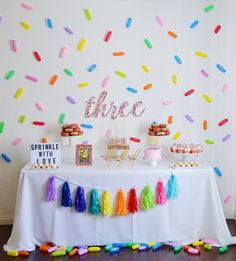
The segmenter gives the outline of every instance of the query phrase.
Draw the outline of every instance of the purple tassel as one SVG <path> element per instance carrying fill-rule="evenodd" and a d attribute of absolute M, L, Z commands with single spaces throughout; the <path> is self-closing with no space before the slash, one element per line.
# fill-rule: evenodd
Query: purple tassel
<path fill-rule="evenodd" d="M 47 200 L 50 201 L 55 201 L 57 199 L 56 188 L 56 180 L 55 176 L 51 176 L 48 180 L 47 193 Z"/>
<path fill-rule="evenodd" d="M 82 213 L 86 210 L 86 204 L 84 190 L 82 187 L 78 186 L 75 198 L 74 206 L 76 211 Z"/>
<path fill-rule="evenodd" d="M 63 184 L 62 193 L 62 206 L 65 207 L 72 207 L 73 203 L 72 205 L 72 201 L 71 194 L 68 182 L 67 181 Z"/>

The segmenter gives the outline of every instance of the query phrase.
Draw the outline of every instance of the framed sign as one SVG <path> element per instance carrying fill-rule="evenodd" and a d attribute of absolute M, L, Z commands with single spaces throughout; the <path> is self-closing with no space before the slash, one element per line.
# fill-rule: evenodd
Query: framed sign
<path fill-rule="evenodd" d="M 31 165 L 36 164 L 54 164 L 58 166 L 60 165 L 61 161 L 60 157 L 61 153 L 60 147 L 60 143 L 32 143 L 34 144 L 30 144 L 30 163 Z"/>
<path fill-rule="evenodd" d="M 76 147 L 76 165 L 85 166 L 91 166 L 92 164 L 92 145 L 84 144 L 77 144 Z"/>

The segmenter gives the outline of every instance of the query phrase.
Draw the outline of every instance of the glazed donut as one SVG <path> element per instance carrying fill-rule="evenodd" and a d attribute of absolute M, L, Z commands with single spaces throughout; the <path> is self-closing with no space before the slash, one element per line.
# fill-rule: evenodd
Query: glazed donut
<path fill-rule="evenodd" d="M 69 133 L 67 132 L 62 131 L 61 134 L 61 136 L 69 136 Z"/>
<path fill-rule="evenodd" d="M 78 124 L 74 123 L 73 123 L 69 125 L 69 128 L 74 129 L 78 128 Z"/>
<path fill-rule="evenodd" d="M 155 136 L 155 132 L 151 131 L 150 132 L 149 130 L 148 135 L 152 136 Z"/>

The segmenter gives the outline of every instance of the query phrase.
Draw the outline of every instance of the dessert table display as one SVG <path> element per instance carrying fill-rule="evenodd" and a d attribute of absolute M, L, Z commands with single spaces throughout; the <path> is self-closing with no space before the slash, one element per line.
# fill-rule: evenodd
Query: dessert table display
<path fill-rule="evenodd" d="M 92 166 L 80 167 L 70 164 L 63 164 L 55 169 L 31 169 L 28 164 L 21 170 L 16 203 L 14 223 L 11 236 L 4 248 L 6 250 L 34 250 L 35 246 L 50 242 L 60 246 L 97 245 L 106 245 L 115 242 L 147 242 L 151 241 L 167 243 L 189 244 L 200 239 L 208 239 L 213 241 L 216 246 L 236 244 L 236 237 L 231 236 L 226 223 L 218 192 L 213 169 L 208 166 L 204 166 L 193 168 L 182 168 L 174 169 L 170 167 L 173 163 L 163 160 L 156 166 L 151 166 L 145 161 L 137 158 L 135 166 L 131 167 L 128 160 L 118 168 L 105 168 L 103 159 L 95 159 Z M 124 205 L 135 190 L 137 198 L 137 209 L 132 212 L 128 205 L 128 211 L 122 210 L 122 198 Z M 91 209 L 91 201 L 102 198 L 102 196 L 111 203 L 108 209 L 101 205 L 100 211 L 96 213 L 95 208 Z M 84 191 L 84 210 L 75 202 L 77 191 Z M 55 195 L 50 195 L 52 200 L 47 200 L 49 180 L 55 180 Z M 170 183 L 178 182 L 177 194 L 169 194 Z M 65 189 L 70 190 L 72 203 L 62 197 Z M 144 198 L 151 196 L 153 200 L 153 205 L 146 205 Z M 165 189 L 165 197 L 161 200 L 156 193 Z"/>
<path fill-rule="evenodd" d="M 223 246 L 220 252 L 227 251 L 227 245 L 236 244 L 236 237 L 231 236 L 226 223 L 215 179 L 215 173 L 220 176 L 220 170 L 194 161 L 191 157 L 203 152 L 203 147 L 198 144 L 175 144 L 171 146 L 170 152 L 183 156 L 182 161 L 171 162 L 163 157 L 162 152 L 161 140 L 170 135 L 170 131 L 166 123 L 158 124 L 154 121 L 148 129 L 147 147 L 142 151 L 139 138 L 135 137 L 126 138 L 113 137 L 110 129 L 106 134 L 108 141 L 105 154 L 98 158 L 93 158 L 92 145 L 85 141 L 81 144 L 75 144 L 74 137 L 84 135 L 77 123 L 62 125 L 61 134 L 64 144 L 60 155 L 61 143 L 35 143 L 30 145 L 31 161 L 21 171 L 18 187 L 14 221 L 12 233 L 4 248 L 8 255 L 16 256 L 28 254 L 23 251 L 33 251 L 37 245 L 53 256 L 66 255 L 65 245 L 75 254 L 79 245 L 78 255 L 82 255 L 89 251 L 100 251 L 98 246 L 106 245 L 105 250 L 113 244 L 109 252 L 115 252 L 122 245 L 129 246 L 133 249 L 143 250 L 150 246 L 146 242 L 157 242 L 152 244 L 152 249 L 157 249 L 163 244 L 175 245 L 174 252 L 188 247 L 187 252 L 194 254 L 198 254 L 200 250 L 185 245 L 205 243 L 204 247 Z M 187 162 L 187 154 L 192 161 Z M 90 129 L 90 125 L 82 124 Z M 129 142 L 133 142 L 134 146 L 130 146 Z M 89 248 L 80 246 L 94 246 Z M 63 164 L 59 162 L 62 157 Z"/>

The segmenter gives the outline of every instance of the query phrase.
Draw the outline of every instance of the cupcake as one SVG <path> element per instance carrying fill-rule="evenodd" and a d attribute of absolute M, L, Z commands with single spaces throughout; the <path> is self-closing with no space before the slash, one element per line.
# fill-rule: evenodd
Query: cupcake
<path fill-rule="evenodd" d="M 184 152 L 184 148 L 182 144 L 179 144 L 177 147 L 177 153 L 183 153 Z"/>
<path fill-rule="evenodd" d="M 177 144 L 173 144 L 171 147 L 171 152 L 172 152 L 176 153 L 177 151 Z"/>
<path fill-rule="evenodd" d="M 197 153 L 197 149 L 196 145 L 194 145 L 191 150 L 192 155 L 193 154 L 196 154 Z"/>
<path fill-rule="evenodd" d="M 197 153 L 202 153 L 203 151 L 203 149 L 201 145 L 199 143 L 196 147 L 197 151 Z"/>
<path fill-rule="evenodd" d="M 184 153 L 186 154 L 190 154 L 191 149 L 190 148 L 187 144 L 184 148 Z"/>

